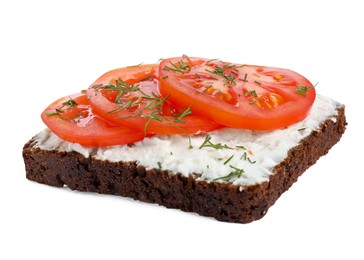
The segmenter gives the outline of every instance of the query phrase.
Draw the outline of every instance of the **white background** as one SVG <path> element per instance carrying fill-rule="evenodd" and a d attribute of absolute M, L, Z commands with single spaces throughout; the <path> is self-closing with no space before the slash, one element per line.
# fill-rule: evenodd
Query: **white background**
<path fill-rule="evenodd" d="M 363 259 L 363 195 L 364 171 L 362 165 L 363 127 L 363 28 L 364 22 L 360 1 L 248 1 L 137 1 L 34 1 L 0 1 L 0 42 L 1 128 L 2 137 L 0 153 L 0 259 L 198 259 L 331 259 Z M 86 88 L 101 74 L 111 69 L 141 63 L 152 63 L 163 57 L 178 56 L 183 54 L 221 59 L 225 61 L 290 68 L 304 75 L 314 83 L 318 82 L 317 92 L 335 99 L 345 104 L 349 126 L 341 141 L 302 176 L 296 184 L 280 198 L 263 219 L 246 225 L 224 223 L 205 217 L 118 197 L 82 193 L 40 185 L 26 180 L 23 160 L 21 154 L 23 144 L 44 127 L 39 114 L 53 100 Z"/>

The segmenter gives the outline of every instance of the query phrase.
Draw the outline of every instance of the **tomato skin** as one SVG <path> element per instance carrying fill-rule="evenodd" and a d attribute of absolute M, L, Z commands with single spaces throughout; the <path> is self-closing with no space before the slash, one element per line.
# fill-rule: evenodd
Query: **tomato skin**
<path fill-rule="evenodd" d="M 161 95 L 170 95 L 169 99 L 178 105 L 183 106 L 193 104 L 191 110 L 196 114 L 203 116 L 224 126 L 256 130 L 272 130 L 285 127 L 304 119 L 312 106 L 316 95 L 314 87 L 308 80 L 294 71 L 278 68 L 249 65 L 233 64 L 199 58 L 176 57 L 162 61 L 159 68 L 159 75 L 160 81 L 159 88 Z M 191 67 L 181 72 L 170 69 L 172 64 L 178 66 L 182 60 L 184 65 Z M 309 89 L 302 95 L 298 94 L 296 90 L 300 86 L 305 86 Z M 207 84 L 214 86 L 214 92 Z M 201 83 L 196 86 L 196 81 Z"/>
<path fill-rule="evenodd" d="M 114 70 L 106 73 L 97 79 L 87 90 L 87 94 L 94 112 L 112 122 L 119 125 L 123 125 L 148 134 L 200 134 L 221 128 L 221 126 L 202 117 L 191 115 L 187 115 L 182 118 L 180 122 L 176 122 L 176 118 L 175 114 L 182 111 L 180 107 L 174 105 L 169 102 L 168 97 L 158 106 L 153 109 L 148 109 L 148 104 L 153 106 L 159 102 L 151 103 L 150 98 L 159 97 L 158 82 L 157 74 L 158 70 L 158 65 L 152 64 L 150 65 L 141 65 L 134 67 L 127 67 Z M 121 79 L 126 84 L 126 88 L 137 87 L 141 90 L 131 91 L 120 96 L 119 103 L 115 101 L 118 96 L 119 91 L 111 91 L 104 87 L 111 83 L 117 85 L 116 81 Z M 135 103 L 126 109 L 121 107 L 131 101 Z M 151 119 L 151 115 L 156 112 L 156 116 Z M 187 104 L 185 108 L 190 107 Z"/>
<path fill-rule="evenodd" d="M 143 64 L 141 65 L 133 66 L 121 68 L 118 68 L 107 72 L 100 76 L 91 86 L 91 87 L 95 85 L 102 84 L 107 84 L 110 82 L 115 82 L 115 79 L 120 78 L 124 80 L 127 83 L 131 85 L 139 82 L 144 79 L 146 79 L 155 75 L 158 70 L 158 65 L 156 64 Z"/>
<path fill-rule="evenodd" d="M 80 93 L 65 97 L 64 97 L 54 102 L 45 109 L 41 115 L 43 121 L 51 131 L 64 140 L 69 142 L 78 143 L 84 146 L 106 146 L 127 144 L 136 142 L 141 140 L 145 137 L 142 132 L 129 129 L 125 127 L 116 126 L 94 114 L 91 109 L 89 102 L 85 94 Z M 61 105 L 70 100 L 74 100 L 76 103 L 72 107 Z M 56 109 L 60 109 L 61 113 L 55 113 Z"/>

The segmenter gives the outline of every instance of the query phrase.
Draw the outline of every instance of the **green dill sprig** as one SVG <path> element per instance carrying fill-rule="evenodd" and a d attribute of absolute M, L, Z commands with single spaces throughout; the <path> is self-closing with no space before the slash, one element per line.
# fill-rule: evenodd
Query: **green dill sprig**
<path fill-rule="evenodd" d="M 62 119 L 66 120 L 67 119 L 63 117 L 62 118 L 61 113 L 64 113 L 63 108 L 66 107 L 71 108 L 78 105 L 76 101 L 70 97 L 69 96 L 69 100 L 62 102 L 61 106 L 57 108 L 53 111 L 49 112 L 46 112 L 46 115 L 49 116 L 53 116 L 57 115 Z"/>
<path fill-rule="evenodd" d="M 243 95 L 246 97 L 250 95 L 253 95 L 255 98 L 258 97 L 258 96 L 255 90 L 251 90 L 253 91 L 248 91 Z"/>
<path fill-rule="evenodd" d="M 119 92 L 116 98 L 115 99 L 115 103 L 120 103 L 120 99 L 124 94 L 138 91 L 141 92 L 139 85 L 130 85 L 128 84 L 123 80 L 119 78 L 119 79 L 116 80 L 116 90 L 119 91 Z"/>
<path fill-rule="evenodd" d="M 138 116 L 142 118 L 148 119 L 148 120 L 145 124 L 143 130 L 144 136 L 146 136 L 147 132 L 147 128 L 152 121 L 153 120 L 161 122 L 164 118 L 159 113 L 159 111 L 155 110 L 148 115 L 142 114 L 140 112 Z"/>
<path fill-rule="evenodd" d="M 228 166 L 234 170 L 235 171 L 230 172 L 228 175 L 220 177 L 213 179 L 214 181 L 222 179 L 229 181 L 230 179 L 235 178 L 233 177 L 240 178 L 242 176 L 246 178 L 243 173 L 246 172 L 242 169 L 238 168 L 231 165 Z"/>
<path fill-rule="evenodd" d="M 145 107 L 145 109 L 152 110 L 157 108 L 159 111 L 161 108 L 163 103 L 168 99 L 170 95 L 169 94 L 166 96 L 162 98 L 154 93 L 155 92 L 152 92 L 152 96 L 142 96 L 142 98 L 146 100 L 150 100 Z"/>
<path fill-rule="evenodd" d="M 243 81 L 245 82 L 249 82 L 247 80 L 247 73 L 245 73 Z"/>
<path fill-rule="evenodd" d="M 199 149 L 201 149 L 205 147 L 210 147 L 218 150 L 219 149 L 235 149 L 226 145 L 227 144 L 222 145 L 221 143 L 215 144 L 212 143 L 211 140 L 212 137 L 211 136 L 207 134 L 204 141 L 200 146 Z"/>
<path fill-rule="evenodd" d="M 254 164 L 256 163 L 256 161 L 252 161 L 248 156 L 247 152 L 244 152 L 242 156 L 240 158 L 241 161 L 242 159 L 246 161 L 246 159 L 249 163 Z"/>
<path fill-rule="evenodd" d="M 188 108 L 185 109 L 180 111 L 178 114 L 172 116 L 174 116 L 175 117 L 174 122 L 177 123 L 184 123 L 183 118 L 188 115 L 192 114 L 191 107 L 192 107 L 192 103 Z"/>
<path fill-rule="evenodd" d="M 66 106 L 69 108 L 71 108 L 78 105 L 76 101 L 70 97 L 69 97 L 70 99 L 69 100 L 62 103 L 62 107 L 60 108 L 62 108 Z"/>
<path fill-rule="evenodd" d="M 209 59 L 211 60 L 206 61 L 206 64 L 208 64 L 212 62 L 213 61 L 219 60 L 216 58 L 213 59 Z"/>
<path fill-rule="evenodd" d="M 302 96 L 306 97 L 306 92 L 316 87 L 318 83 L 318 81 L 314 86 L 310 87 L 302 85 L 301 86 L 297 86 L 297 88 L 295 90 L 296 93 Z"/>
<path fill-rule="evenodd" d="M 225 64 L 224 67 L 227 68 L 233 68 L 237 65 L 233 64 L 229 63 L 230 64 Z"/>
<path fill-rule="evenodd" d="M 50 112 L 46 112 L 47 117 L 48 116 L 52 116 L 59 115 L 60 117 L 60 114 L 64 112 L 63 110 L 56 108 L 55 110 Z"/>
<path fill-rule="evenodd" d="M 160 161 L 158 161 L 157 164 L 159 169 L 162 169 L 162 165 Z"/>
<path fill-rule="evenodd" d="M 185 54 L 183 54 L 182 57 L 183 58 L 187 59 L 190 63 L 191 62 L 190 58 L 188 58 L 190 57 Z"/>
<path fill-rule="evenodd" d="M 126 94 L 129 93 L 138 91 L 139 92 L 144 93 L 140 90 L 140 86 L 138 85 L 130 85 L 123 80 L 119 78 L 120 79 L 116 79 L 115 84 L 110 83 L 106 85 L 101 84 L 93 85 L 92 87 L 96 90 L 105 89 L 103 90 L 110 91 L 117 91 L 118 93 L 116 97 L 114 102 L 117 103 L 121 103 L 121 97 Z"/>
<path fill-rule="evenodd" d="M 226 83 L 229 84 L 236 84 L 235 77 L 230 74 L 226 74 L 224 68 L 222 67 L 217 66 L 212 70 L 206 69 L 204 70 L 210 73 L 224 77 L 226 79 Z"/>
<path fill-rule="evenodd" d="M 180 68 L 184 70 L 188 70 L 190 67 L 191 66 L 186 64 L 182 61 L 184 60 L 181 60 L 177 63 L 179 63 Z"/>
<path fill-rule="evenodd" d="M 105 115 L 112 113 L 115 113 L 122 110 L 127 110 L 131 108 L 132 107 L 139 105 L 141 102 L 142 101 L 138 98 L 134 98 L 133 100 L 130 100 L 122 104 L 116 108 L 105 113 Z"/>
<path fill-rule="evenodd" d="M 229 157 L 224 163 L 225 166 L 234 156 L 235 155 L 233 155 Z"/>
<path fill-rule="evenodd" d="M 256 80 L 254 82 L 259 85 L 263 84 L 262 83 Z"/>
<path fill-rule="evenodd" d="M 255 161 L 253 161 L 249 158 L 251 157 L 246 158 L 248 159 L 249 163 L 254 164 L 257 162 Z"/>
<path fill-rule="evenodd" d="M 167 71 L 171 71 L 178 72 L 183 74 L 189 71 L 190 69 L 190 65 L 185 64 L 182 59 L 178 62 L 179 68 L 178 66 L 174 64 L 170 61 L 170 63 L 172 67 L 168 66 L 165 66 L 163 69 Z"/>
<path fill-rule="evenodd" d="M 302 96 L 306 97 L 306 92 L 310 90 L 311 88 L 312 90 L 312 87 L 302 86 L 298 86 L 295 91 L 297 93 Z"/>

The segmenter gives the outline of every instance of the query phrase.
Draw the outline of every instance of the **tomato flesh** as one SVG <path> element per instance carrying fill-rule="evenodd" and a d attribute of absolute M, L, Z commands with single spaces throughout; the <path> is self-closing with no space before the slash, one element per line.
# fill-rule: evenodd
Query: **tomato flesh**
<path fill-rule="evenodd" d="M 208 132 L 222 127 L 221 126 L 203 117 L 193 115 L 190 109 L 190 103 L 180 107 L 170 103 L 168 94 L 164 97 L 160 96 L 158 87 L 159 83 L 157 75 L 158 69 L 158 65 L 138 65 L 140 66 L 122 68 L 111 71 L 103 75 L 92 84 L 87 91 L 89 99 L 95 113 L 118 125 L 123 125 L 137 130 L 142 131 L 146 134 L 198 134 Z"/>
<path fill-rule="evenodd" d="M 105 146 L 126 144 L 136 142 L 145 138 L 142 132 L 133 130 L 125 127 L 117 126 L 94 114 L 91 109 L 88 99 L 85 94 L 80 93 L 59 99 L 46 108 L 44 112 L 41 115 L 42 120 L 47 126 L 51 130 L 59 137 L 67 141 L 80 144 L 84 146 Z"/>
<path fill-rule="evenodd" d="M 164 96 L 169 95 L 169 100 L 175 104 L 183 107 L 192 104 L 191 109 L 193 113 L 203 116 L 219 124 L 231 127 L 258 130 L 271 130 L 285 127 L 304 119 L 312 106 L 316 95 L 313 85 L 305 78 L 296 72 L 286 69 L 250 65 L 226 63 L 219 60 L 210 60 L 199 58 L 190 58 L 185 56 L 162 60 L 159 69 L 159 76 L 160 82 L 159 87 L 160 93 Z"/>

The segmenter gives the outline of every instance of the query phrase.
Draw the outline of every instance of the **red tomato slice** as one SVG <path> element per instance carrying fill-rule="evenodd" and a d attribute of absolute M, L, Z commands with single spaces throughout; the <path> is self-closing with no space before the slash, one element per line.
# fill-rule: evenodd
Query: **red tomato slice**
<path fill-rule="evenodd" d="M 114 123 L 120 125 L 124 125 L 137 130 L 142 131 L 146 134 L 196 134 L 203 133 L 214 130 L 222 126 L 198 116 L 192 115 L 189 104 L 179 107 L 170 103 L 168 95 L 164 97 L 160 96 L 158 88 L 158 81 L 157 77 L 158 65 L 137 65 L 139 66 L 128 67 L 117 69 L 106 73 L 96 80 L 87 90 L 87 94 L 94 111 L 101 116 Z"/>
<path fill-rule="evenodd" d="M 91 111 L 91 107 L 85 94 L 77 94 L 62 98 L 49 105 L 41 115 L 43 122 L 57 135 L 61 138 L 67 141 L 80 144 L 84 146 L 105 146 L 126 144 L 135 142 L 143 139 L 144 137 L 143 133 L 123 127 L 113 125 L 96 115 Z"/>
<path fill-rule="evenodd" d="M 202 115 L 222 125 L 238 128 L 261 130 L 269 130 L 282 128 L 302 120 L 306 117 L 313 104 L 316 94 L 313 85 L 305 78 L 294 71 L 278 68 L 227 63 L 217 60 L 210 60 L 199 58 L 191 58 L 185 56 L 162 60 L 159 69 L 160 82 L 159 87 L 162 95 L 169 95 L 169 100 L 179 106 L 186 106 L 192 104 L 191 109 L 194 114 Z"/>

